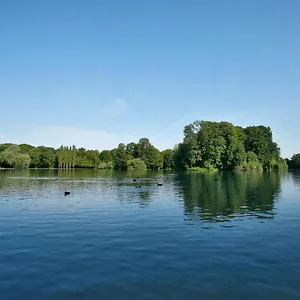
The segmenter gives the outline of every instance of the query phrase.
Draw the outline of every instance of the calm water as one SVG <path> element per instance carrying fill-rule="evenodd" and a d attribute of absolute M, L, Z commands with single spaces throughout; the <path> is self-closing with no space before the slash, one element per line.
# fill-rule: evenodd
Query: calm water
<path fill-rule="evenodd" d="M 192 173 L 151 173 L 139 174 L 139 183 L 143 188 L 135 188 L 132 180 L 135 175 L 131 174 L 90 171 L 63 172 L 39 170 L 35 171 L 0 171 L 0 298 L 5 300 L 16 299 L 157 299 L 281 299 L 285 300 L 300 299 L 300 173 L 277 174 L 223 173 L 211 175 Z M 64 197 L 64 190 L 72 191 L 70 196 Z M 156 186 L 156 182 L 164 183 L 161 187 Z"/>

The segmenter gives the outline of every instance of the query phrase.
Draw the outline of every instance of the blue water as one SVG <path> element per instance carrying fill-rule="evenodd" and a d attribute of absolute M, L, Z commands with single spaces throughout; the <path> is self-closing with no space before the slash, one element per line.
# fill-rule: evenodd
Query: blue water
<path fill-rule="evenodd" d="M 147 172 L 139 175 L 138 183 L 143 188 L 135 188 L 133 181 L 135 174 L 92 171 L 71 171 L 67 172 L 39 170 L 35 171 L 0 171 L 0 299 L 56 299 L 271 299 L 300 299 L 300 173 L 222 173 L 216 174 Z M 64 197 L 64 191 L 70 191 L 71 195 Z M 156 182 L 164 183 L 160 188 Z"/>

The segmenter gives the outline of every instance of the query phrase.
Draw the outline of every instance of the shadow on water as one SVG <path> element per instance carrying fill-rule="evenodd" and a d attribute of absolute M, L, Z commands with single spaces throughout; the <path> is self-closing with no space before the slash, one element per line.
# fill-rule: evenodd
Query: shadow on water
<path fill-rule="evenodd" d="M 182 173 L 175 177 L 176 185 L 180 186 L 184 204 L 184 210 L 187 220 L 194 220 L 199 219 L 210 222 L 227 222 L 234 218 L 236 221 L 245 217 L 250 218 L 273 218 L 275 214 L 274 211 L 274 202 L 280 192 L 280 173 L 275 172 L 271 173 L 247 172 L 224 172 L 216 174 L 204 174 L 192 173 Z"/>

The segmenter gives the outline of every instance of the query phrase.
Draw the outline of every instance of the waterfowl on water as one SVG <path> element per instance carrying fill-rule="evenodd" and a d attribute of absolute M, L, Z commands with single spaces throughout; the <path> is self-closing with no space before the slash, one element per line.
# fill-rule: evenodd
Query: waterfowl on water
<path fill-rule="evenodd" d="M 135 186 L 135 188 L 141 188 L 140 184 L 139 186 Z"/>
<path fill-rule="evenodd" d="M 133 182 L 136 182 L 138 180 L 134 179 L 133 178 Z"/>
<path fill-rule="evenodd" d="M 157 186 L 162 186 L 164 184 L 160 183 L 157 183 Z"/>
<path fill-rule="evenodd" d="M 70 195 L 70 192 L 69 191 L 65 191 L 64 194 L 65 196 Z"/>

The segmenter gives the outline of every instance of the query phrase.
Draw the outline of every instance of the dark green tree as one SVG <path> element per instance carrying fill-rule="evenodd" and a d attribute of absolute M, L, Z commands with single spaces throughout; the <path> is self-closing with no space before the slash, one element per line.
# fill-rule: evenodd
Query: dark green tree
<path fill-rule="evenodd" d="M 111 162 L 113 161 L 113 157 L 111 151 L 109 150 L 104 150 L 100 152 L 99 157 L 99 158 L 101 162 L 105 162 L 106 163 Z"/>
<path fill-rule="evenodd" d="M 157 170 L 161 168 L 162 168 L 162 159 L 160 151 L 151 144 L 148 138 L 141 138 L 138 143 L 136 147 L 137 151 L 137 156 L 145 162 L 147 169 Z"/>
<path fill-rule="evenodd" d="M 294 154 L 289 162 L 289 167 L 292 169 L 300 169 L 300 153 L 296 153 L 298 154 Z"/>
<path fill-rule="evenodd" d="M 245 144 L 246 152 L 250 151 L 254 152 L 257 156 L 264 169 L 270 169 L 280 156 L 280 151 L 276 143 L 273 142 L 272 136 L 272 132 L 270 127 L 260 126 L 252 126 L 245 128 L 246 137 Z"/>
<path fill-rule="evenodd" d="M 171 149 L 166 149 L 161 152 L 161 154 L 163 161 L 163 169 L 172 169 L 173 167 L 173 150 Z"/>
<path fill-rule="evenodd" d="M 114 166 L 116 170 L 126 170 L 127 166 L 127 161 L 126 146 L 122 143 L 120 143 L 117 148 L 115 152 L 115 164 Z"/>
<path fill-rule="evenodd" d="M 55 149 L 51 147 L 39 146 L 37 148 L 39 152 L 39 163 L 38 167 L 41 168 L 53 168 L 57 167 L 57 160 L 56 153 Z"/>
<path fill-rule="evenodd" d="M 131 142 L 127 144 L 126 147 L 126 153 L 131 156 L 131 157 L 136 158 L 138 157 L 137 144 L 133 142 Z"/>

